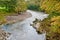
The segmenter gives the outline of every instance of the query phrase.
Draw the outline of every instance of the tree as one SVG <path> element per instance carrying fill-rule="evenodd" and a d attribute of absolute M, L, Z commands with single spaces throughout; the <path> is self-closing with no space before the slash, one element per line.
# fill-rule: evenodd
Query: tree
<path fill-rule="evenodd" d="M 39 6 L 40 8 L 39 4 L 40 6 L 40 0 L 30 0 L 26 2 L 28 3 L 28 9 L 33 10 L 39 11 Z"/>
<path fill-rule="evenodd" d="M 16 5 L 15 10 L 17 12 L 22 12 L 27 10 L 27 3 L 23 0 L 17 0 L 17 5 L 16 3 L 17 7 Z"/>
<path fill-rule="evenodd" d="M 44 9 L 46 13 L 49 13 L 55 11 L 55 12 L 59 12 L 60 14 L 60 1 L 58 0 L 41 0 L 40 3 L 40 7 L 43 11 Z"/>
<path fill-rule="evenodd" d="M 10 12 L 14 11 L 14 9 L 16 5 L 16 0 L 12 0 L 8 1 L 7 0 L 3 1 L 0 0 L 0 12 L 1 10 L 6 12 Z"/>

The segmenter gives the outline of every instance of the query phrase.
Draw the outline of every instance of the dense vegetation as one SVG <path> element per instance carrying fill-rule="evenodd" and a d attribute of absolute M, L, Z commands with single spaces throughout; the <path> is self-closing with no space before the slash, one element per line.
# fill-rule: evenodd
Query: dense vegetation
<path fill-rule="evenodd" d="M 49 14 L 48 18 L 43 19 L 45 20 L 40 21 L 40 27 L 38 28 L 39 32 L 43 31 L 44 30 L 45 32 L 46 30 L 47 35 L 47 39 L 45 40 L 60 40 L 60 0 L 41 0 L 40 3 L 40 8 L 43 12 L 44 11 Z M 38 21 L 37 20 L 37 22 L 38 22 Z M 42 29 L 42 30 L 41 30 L 41 29 Z"/>
<path fill-rule="evenodd" d="M 16 0 L 6 1 L 2 1 L 0 0 L 0 13 L 1 11 L 4 12 L 10 12 L 14 11 L 14 9 L 16 5 L 14 4 L 16 4 Z M 14 3 L 13 4 L 13 2 L 14 2 Z"/>
<path fill-rule="evenodd" d="M 42 20 L 37 20 L 37 19 L 34 21 L 32 22 L 34 23 L 33 26 L 39 23 L 41 24 L 37 26 L 39 26 L 40 27 L 36 30 L 41 33 L 45 31 L 46 31 L 47 35 L 46 34 L 47 38 L 46 40 L 60 40 L 60 0 L 39 0 L 38 4 L 39 3 L 41 3 L 37 6 L 39 6 L 38 9 L 39 11 L 43 11 L 48 14 L 49 14 L 49 16 L 43 20 L 41 21 Z M 36 3 L 36 5 L 37 5 L 37 4 Z M 35 5 L 35 7 L 36 7 L 36 6 Z"/>
<path fill-rule="evenodd" d="M 31 0 L 26 2 L 29 4 L 27 6 L 29 10 L 39 11 L 39 6 L 40 8 L 39 4 L 40 6 L 40 0 Z"/>
<path fill-rule="evenodd" d="M 16 12 L 23 12 L 27 10 L 27 2 L 24 0 L 17 0 L 16 6 L 15 9 Z"/>
<path fill-rule="evenodd" d="M 6 22 L 5 16 L 11 15 L 14 14 L 18 14 L 18 13 L 26 11 L 27 7 L 26 8 L 27 4 L 24 0 L 0 0 L 0 23 L 3 22 L 1 23 Z"/>
<path fill-rule="evenodd" d="M 37 31 L 41 32 L 42 31 L 46 31 L 47 35 L 47 40 L 60 40 L 60 0 L 32 0 L 28 1 L 22 0 L 0 0 L 0 23 L 3 22 L 1 23 L 6 22 L 5 16 L 6 16 L 17 13 L 23 12 L 27 10 L 27 8 L 31 10 L 39 11 L 43 11 L 48 14 L 49 14 L 49 16 L 43 20 L 42 21 L 36 20 L 34 21 L 37 21 L 33 23 L 38 23 L 39 21 L 40 25 L 40 26 Z"/>
<path fill-rule="evenodd" d="M 60 0 L 41 0 L 40 3 L 40 7 L 43 11 L 44 9 L 46 13 L 55 12 L 60 13 Z"/>

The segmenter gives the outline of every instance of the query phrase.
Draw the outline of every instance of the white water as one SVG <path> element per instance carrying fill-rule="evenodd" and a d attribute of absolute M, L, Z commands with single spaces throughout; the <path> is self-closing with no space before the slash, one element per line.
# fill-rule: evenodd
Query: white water
<path fill-rule="evenodd" d="M 48 16 L 48 15 L 41 12 L 37 12 L 29 10 L 26 11 L 29 12 L 32 14 L 32 17 L 28 18 L 21 22 L 18 22 L 14 24 L 8 25 L 4 25 L 3 28 L 5 30 L 11 33 L 12 33 L 8 40 L 45 40 L 45 34 L 40 34 L 42 35 L 37 34 L 36 30 L 31 26 L 30 27 L 30 23 L 31 23 L 36 19 L 34 18 L 41 19 L 42 20 Z"/>

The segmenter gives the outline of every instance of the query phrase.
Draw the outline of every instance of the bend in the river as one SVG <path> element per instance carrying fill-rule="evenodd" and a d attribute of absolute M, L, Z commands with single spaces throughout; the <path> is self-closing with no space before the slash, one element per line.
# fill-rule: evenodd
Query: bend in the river
<path fill-rule="evenodd" d="M 12 33 L 9 39 L 7 40 L 44 40 L 45 39 L 45 35 L 44 37 L 45 34 L 40 34 L 42 35 L 37 34 L 36 30 L 31 26 L 30 27 L 30 23 L 31 23 L 36 19 L 34 18 L 41 19 L 42 20 L 48 16 L 49 15 L 42 13 L 44 12 L 37 12 L 29 10 L 26 11 L 29 12 L 32 14 L 32 17 L 28 18 L 21 22 L 18 22 L 14 24 L 8 25 L 4 25 L 3 28 L 5 30 L 11 33 Z"/>

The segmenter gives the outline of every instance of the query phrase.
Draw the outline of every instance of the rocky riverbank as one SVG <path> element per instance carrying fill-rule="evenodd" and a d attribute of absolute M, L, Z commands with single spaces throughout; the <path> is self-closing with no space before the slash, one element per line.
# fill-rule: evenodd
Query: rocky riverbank
<path fill-rule="evenodd" d="M 11 34 L 5 31 L 0 29 L 0 40 L 7 40 L 7 39 Z"/>
<path fill-rule="evenodd" d="M 0 25 L 3 24 L 3 25 L 6 24 L 10 24 L 15 23 L 19 21 L 21 21 L 32 16 L 30 13 L 26 12 L 25 12 L 21 14 L 16 14 L 8 16 L 5 17 L 5 19 L 7 19 L 2 22 L 0 22 Z M 8 36 L 9 38 L 10 33 L 7 32 L 3 30 L 2 31 L 0 26 L 0 28 L 0 40 L 7 40 Z"/>
<path fill-rule="evenodd" d="M 47 17 L 47 15 L 43 13 L 39 12 L 31 11 L 32 10 L 27 10 L 28 13 L 29 11 L 29 15 L 31 12 L 32 16 L 32 17 L 27 18 L 26 17 L 26 15 L 24 16 L 26 19 L 22 21 L 23 22 L 18 22 L 11 25 L 12 24 L 8 25 L 2 25 L 2 29 L 6 31 L 11 33 L 11 36 L 9 36 L 8 40 L 45 40 L 45 34 L 40 34 L 42 35 L 37 34 L 36 30 L 31 26 L 30 25 L 35 19 L 35 18 L 43 20 L 41 19 L 45 19 L 43 18 Z M 21 13 L 21 15 L 22 15 L 22 14 Z M 27 15 L 27 17 L 28 17 L 28 16 Z M 20 18 L 20 17 L 19 16 L 19 18 Z"/>

